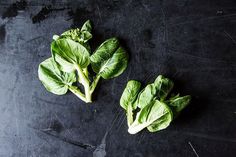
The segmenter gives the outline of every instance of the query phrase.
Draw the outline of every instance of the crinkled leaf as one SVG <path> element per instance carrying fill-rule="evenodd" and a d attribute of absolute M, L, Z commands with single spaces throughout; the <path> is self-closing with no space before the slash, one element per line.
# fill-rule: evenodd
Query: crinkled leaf
<path fill-rule="evenodd" d="M 147 85 L 144 89 L 139 95 L 138 97 L 137 104 L 139 108 L 143 108 L 149 104 L 156 98 L 157 88 L 156 88 L 154 83 Z"/>
<path fill-rule="evenodd" d="M 77 28 L 75 29 L 71 29 L 64 32 L 59 36 L 57 35 L 53 35 L 53 39 L 55 40 L 62 39 L 70 39 L 76 42 L 78 42 L 85 47 L 86 47 L 89 52 L 90 52 L 90 46 L 88 42 L 92 37 L 91 31 L 92 29 L 91 23 L 88 19 L 83 25 L 81 29 Z"/>
<path fill-rule="evenodd" d="M 92 30 L 91 22 L 88 19 L 83 25 L 81 29 L 77 28 L 75 29 L 71 29 L 61 34 L 60 38 L 67 38 L 77 42 L 80 42 L 81 44 L 85 43 L 90 39 L 92 38 L 91 30 Z"/>
<path fill-rule="evenodd" d="M 68 86 L 71 86 L 76 80 L 76 76 L 74 72 L 70 73 L 63 72 L 59 70 L 57 63 L 52 59 L 54 58 L 51 58 L 47 59 L 39 64 L 38 73 L 39 79 L 43 84 L 48 91 L 58 95 L 62 95 L 66 93 L 68 90 Z"/>
<path fill-rule="evenodd" d="M 130 80 L 127 84 L 125 89 L 124 90 L 120 100 L 120 104 L 123 109 L 127 110 L 127 107 L 130 106 L 133 108 L 131 109 L 136 109 L 135 105 L 134 107 L 134 102 L 135 102 L 138 95 L 141 87 L 141 83 L 137 81 L 133 80 Z"/>
<path fill-rule="evenodd" d="M 119 41 L 115 38 L 112 38 L 108 39 L 101 44 L 94 53 L 91 57 L 91 60 L 96 63 L 97 62 L 101 62 L 101 60 L 105 61 L 106 60 L 110 58 L 111 58 L 114 53 L 119 47 Z"/>
<path fill-rule="evenodd" d="M 87 31 L 91 33 L 92 29 L 91 23 L 90 20 L 87 20 L 83 25 L 81 29 L 81 31 Z"/>
<path fill-rule="evenodd" d="M 78 28 L 74 29 L 71 29 L 61 34 L 61 36 L 55 35 L 53 37 L 54 40 L 63 39 L 70 39 L 74 41 L 79 43 L 88 49 L 89 52 L 90 50 L 90 45 L 88 43 L 88 39 L 89 41 L 92 37 L 92 34 L 90 32 L 86 31 L 82 31 Z"/>
<path fill-rule="evenodd" d="M 152 123 L 152 124 L 147 127 L 147 128 L 150 132 L 154 132 L 165 129 L 166 128 L 169 126 L 173 118 L 172 119 L 172 115 L 171 112 L 169 112 L 167 113 Z"/>
<path fill-rule="evenodd" d="M 191 96 L 190 95 L 182 96 L 184 97 L 180 97 L 178 96 L 180 95 L 176 96 L 172 98 L 171 97 L 169 101 L 167 101 L 168 106 L 170 106 L 170 107 L 173 112 L 175 117 L 189 104 L 191 100 Z"/>
<path fill-rule="evenodd" d="M 154 82 L 155 86 L 157 89 L 157 96 L 160 100 L 164 100 L 170 92 L 172 89 L 174 85 L 174 84 L 170 79 L 163 77 L 165 76 L 159 75 Z"/>
<path fill-rule="evenodd" d="M 171 111 L 168 106 L 164 103 L 157 100 L 154 100 L 148 105 L 143 108 L 139 111 L 135 120 L 131 125 L 129 128 L 128 132 L 132 134 L 134 134 L 138 132 L 152 124 L 152 123 L 156 121 L 162 117 L 167 114 L 172 114 Z M 171 118 L 170 122 L 172 120 L 172 116 Z"/>
<path fill-rule="evenodd" d="M 126 69 L 128 60 L 128 56 L 127 54 L 122 47 L 119 46 L 119 43 L 117 39 L 116 38 L 112 38 L 107 40 L 99 46 L 95 52 L 90 58 L 92 67 L 95 73 L 96 73 L 105 79 L 113 78 L 118 76 Z"/>
<path fill-rule="evenodd" d="M 148 121 L 152 121 L 153 122 L 167 113 L 171 112 L 170 108 L 164 103 L 158 100 L 153 100 L 150 104 L 146 106 L 142 109 L 140 110 L 140 114 L 137 118 L 140 123 Z"/>
<path fill-rule="evenodd" d="M 134 106 L 136 99 L 139 93 L 141 87 L 141 83 L 137 81 L 133 80 L 130 80 L 127 84 L 121 97 L 120 102 L 121 107 L 125 109 L 126 110 L 127 118 L 127 122 L 129 127 L 133 122 L 133 110 L 137 109 L 136 108 L 136 106 Z"/>
<path fill-rule="evenodd" d="M 165 78 L 161 75 L 159 75 L 154 82 L 154 83 L 147 85 L 144 89 L 140 94 L 138 97 L 137 104 L 139 108 L 142 108 L 146 106 L 152 102 L 155 98 L 160 99 L 165 99 L 166 97 L 173 87 L 173 82 L 167 78 Z"/>
<path fill-rule="evenodd" d="M 82 68 L 86 68 L 90 63 L 89 57 L 89 53 L 87 49 L 82 45 L 81 44 L 70 39 L 60 39 L 53 41 L 51 45 L 51 49 L 52 55 L 55 60 L 60 66 L 63 71 L 68 72 L 75 70 L 74 64 L 78 65 Z"/>

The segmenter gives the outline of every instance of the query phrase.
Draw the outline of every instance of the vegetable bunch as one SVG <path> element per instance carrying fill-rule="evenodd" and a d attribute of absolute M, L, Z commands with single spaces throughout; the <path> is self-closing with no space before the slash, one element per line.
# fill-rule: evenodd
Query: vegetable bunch
<path fill-rule="evenodd" d="M 90 46 L 88 42 L 92 37 L 91 31 L 92 29 L 90 21 L 86 21 L 81 28 L 71 29 L 61 34 L 60 36 L 56 35 L 53 36 L 54 41 L 51 44 L 51 57 L 39 64 L 38 75 L 40 80 L 48 91 L 58 95 L 63 95 L 69 90 L 82 100 L 87 103 L 92 101 L 92 94 L 94 91 L 100 78 L 107 79 L 113 78 L 118 76 L 126 69 L 128 60 L 128 56 L 124 49 L 120 46 L 119 41 L 115 38 L 111 38 L 105 41 L 92 53 Z M 76 86 L 76 81 L 83 85 L 84 94 L 79 87 Z M 93 77 L 88 68 L 91 64 L 92 69 L 96 75 Z"/>
<path fill-rule="evenodd" d="M 180 95 L 178 94 L 174 96 L 173 95 L 169 97 L 168 96 L 172 89 L 174 84 L 170 79 L 166 78 L 161 75 L 159 75 L 153 83 L 149 84 L 143 89 L 141 91 L 141 83 L 134 80 L 130 80 L 127 84 L 126 88 L 125 88 L 120 100 L 120 104 L 123 109 L 125 109 L 127 116 L 127 120 L 129 128 L 128 131 L 131 134 L 135 134 L 142 130 L 146 128 L 151 132 L 155 132 L 164 129 L 168 127 L 173 119 L 178 116 L 181 110 L 185 108 L 189 103 L 191 99 L 190 95 L 180 97 Z M 135 121 L 134 119 L 135 116 Z"/>

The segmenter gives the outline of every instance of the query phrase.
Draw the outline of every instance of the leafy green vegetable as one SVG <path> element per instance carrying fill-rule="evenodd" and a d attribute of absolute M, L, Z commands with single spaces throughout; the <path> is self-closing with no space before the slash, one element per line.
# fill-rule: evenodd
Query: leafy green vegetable
<path fill-rule="evenodd" d="M 162 130 L 168 127 L 173 119 L 173 115 L 171 111 L 170 111 L 155 121 L 150 125 L 146 128 L 151 132 L 155 132 L 161 130 Z"/>
<path fill-rule="evenodd" d="M 58 95 L 62 95 L 66 93 L 67 92 L 69 88 L 68 87 L 72 85 L 75 81 L 76 83 L 76 76 L 74 72 L 70 73 L 63 72 L 59 70 L 57 63 L 52 59 L 54 58 L 50 58 L 48 59 L 47 59 L 41 63 L 40 63 L 38 71 L 39 78 L 47 90 L 53 93 Z"/>
<path fill-rule="evenodd" d="M 130 80 L 127 84 L 127 85 L 121 97 L 120 102 L 121 107 L 123 107 L 127 112 L 127 117 L 128 125 L 130 126 L 133 122 L 133 110 L 134 110 L 138 107 L 133 105 L 135 104 L 135 101 L 139 93 L 141 87 L 141 83 L 137 81 L 133 80 Z"/>
<path fill-rule="evenodd" d="M 85 22 L 81 29 L 77 28 L 75 29 L 71 29 L 66 31 L 59 36 L 57 35 L 56 35 L 52 38 L 55 40 L 63 38 L 70 39 L 74 41 L 78 42 L 82 44 L 83 43 L 85 43 L 92 38 L 91 30 L 92 30 L 91 22 L 89 20 Z"/>
<path fill-rule="evenodd" d="M 92 28 L 91 23 L 88 19 L 83 25 L 81 29 L 77 28 L 68 30 L 63 33 L 59 36 L 58 35 L 54 35 L 53 38 L 54 40 L 63 39 L 63 38 L 66 39 L 70 39 L 76 42 L 78 42 L 85 47 L 86 47 L 89 52 L 90 52 L 90 44 L 89 46 L 88 42 L 92 37 L 92 33 L 91 35 Z"/>
<path fill-rule="evenodd" d="M 40 63 L 38 72 L 39 78 L 45 87 L 48 91 L 60 95 L 65 94 L 69 90 L 81 99 L 86 102 L 92 102 L 92 94 L 94 91 L 100 78 L 108 79 L 116 77 L 120 75 L 126 69 L 128 60 L 128 55 L 120 45 L 118 40 L 116 38 L 112 38 L 107 40 L 100 46 L 97 49 L 92 55 L 90 55 L 91 51 L 90 46 L 88 42 L 92 37 L 91 33 L 92 29 L 90 21 L 89 20 L 84 23 L 81 29 L 77 28 L 66 31 L 60 35 L 54 35 L 53 38 L 54 40 L 51 44 L 51 50 L 52 58 L 48 59 L 41 63 Z M 82 84 L 84 88 L 84 95 L 78 87 L 71 85 L 77 81 Z M 92 76 L 88 69 L 89 64 L 92 63 L 92 67 L 94 71 L 98 75 Z M 93 78 L 93 80 L 89 79 Z"/>
<path fill-rule="evenodd" d="M 139 108 L 143 108 L 152 102 L 156 97 L 157 92 L 157 88 L 156 88 L 155 84 L 148 84 L 144 89 L 139 95 L 138 99 L 137 100 L 137 104 Z"/>
<path fill-rule="evenodd" d="M 88 50 L 82 45 L 81 44 L 70 39 L 60 39 L 53 41 L 51 45 L 51 49 L 52 55 L 55 61 L 61 66 L 63 71 L 70 72 L 74 70 L 79 66 L 81 68 L 85 68 L 90 64 L 89 55 L 90 57 Z"/>
<path fill-rule="evenodd" d="M 157 100 L 154 100 L 148 105 L 141 109 L 138 113 L 136 119 L 132 125 L 130 126 L 128 131 L 130 134 L 134 134 L 151 125 L 152 124 L 155 126 L 157 125 L 154 124 L 153 123 L 161 120 L 159 119 L 165 116 L 167 117 L 165 119 L 165 120 L 170 122 L 172 119 L 172 113 L 168 106 L 164 103 Z M 169 116 L 166 116 L 167 114 Z M 157 127 L 155 127 L 156 130 Z M 154 128 L 153 126 L 152 129 Z"/>
<path fill-rule="evenodd" d="M 174 85 L 174 84 L 170 79 L 166 78 L 161 75 L 159 75 L 153 83 L 147 85 L 144 89 L 140 91 L 141 84 L 137 81 L 129 81 L 121 97 L 120 102 L 121 107 L 126 110 L 127 114 L 127 119 L 129 128 L 128 131 L 130 134 L 134 134 L 146 128 L 151 132 L 155 132 L 164 129 L 169 126 L 174 117 L 176 117 L 180 112 L 183 109 L 189 104 L 191 98 L 189 95 L 181 97 L 180 98 L 179 94 L 166 100 Z M 133 122 L 134 116 L 136 112 L 135 120 Z"/>
<path fill-rule="evenodd" d="M 169 101 L 167 101 L 168 106 L 170 106 L 170 108 L 171 108 L 173 112 L 175 117 L 190 103 L 191 97 L 190 95 L 188 95 L 181 97 L 179 96 L 172 98 L 171 97 Z"/>
<path fill-rule="evenodd" d="M 136 106 L 133 106 L 134 103 L 139 93 L 141 87 L 141 83 L 137 81 L 133 80 L 130 80 L 127 84 L 127 85 L 121 97 L 120 101 L 120 105 L 126 110 L 129 105 L 134 109 L 136 109 Z"/>
<path fill-rule="evenodd" d="M 154 83 L 147 85 L 142 92 L 141 92 L 137 101 L 139 109 L 140 108 L 142 108 L 149 104 L 152 101 L 157 98 L 162 100 L 166 98 L 166 97 L 173 87 L 173 82 L 167 78 L 165 78 L 161 75 L 159 75 L 154 82 Z"/>
<path fill-rule="evenodd" d="M 108 79 L 119 76 L 122 72 L 126 69 L 128 61 L 128 56 L 125 52 L 123 48 L 119 46 L 119 42 L 116 38 L 112 38 L 107 40 L 99 46 L 95 52 L 90 58 L 92 67 L 95 72 L 103 78 L 106 79 Z"/>
<path fill-rule="evenodd" d="M 159 75 L 155 81 L 154 83 L 157 89 L 158 89 L 157 91 L 157 95 L 158 99 L 163 100 L 165 99 L 172 89 L 174 85 L 174 84 L 170 79 L 166 78 L 161 75 Z"/>

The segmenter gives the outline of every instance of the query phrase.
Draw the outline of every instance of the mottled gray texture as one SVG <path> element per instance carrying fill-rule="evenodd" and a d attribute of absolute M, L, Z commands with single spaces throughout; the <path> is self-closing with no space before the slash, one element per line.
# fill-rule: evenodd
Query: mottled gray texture
<path fill-rule="evenodd" d="M 133 0 L 123 1 L 111 0 L 99 1 L 93 0 L 77 1 L 77 2 L 66 0 L 60 2 L 56 0 L 46 1 L 28 1 L 27 6 L 9 1 L 0 0 L 0 120 L 0 157 L 90 157 L 99 145 L 107 130 L 106 145 L 106 157 L 172 157 L 195 156 L 195 153 L 188 143 L 190 142 L 200 157 L 208 156 L 215 157 L 222 156 L 233 157 L 236 153 L 236 113 L 236 13 L 234 1 L 214 0 L 210 1 L 202 0 L 171 0 L 161 1 L 143 0 L 137 1 Z M 50 56 L 50 44 L 53 34 L 59 34 L 72 27 L 80 26 L 86 19 L 90 19 L 94 26 L 94 38 L 91 43 L 94 50 L 104 39 L 114 36 L 118 36 L 130 55 L 129 67 L 122 75 L 114 79 L 101 81 L 94 94 L 94 103 L 87 105 L 70 93 L 63 96 L 54 95 L 46 91 L 37 76 L 38 64 Z M 137 79 L 144 83 L 152 82 L 159 73 L 171 78 L 177 83 L 175 87 L 180 93 L 193 95 L 193 99 L 191 104 L 169 128 L 158 133 L 151 133 L 144 131 L 136 135 L 128 135 L 125 113 L 119 106 L 119 99 L 126 84 L 129 79 Z M 46 4 L 46 10 L 42 11 Z"/>

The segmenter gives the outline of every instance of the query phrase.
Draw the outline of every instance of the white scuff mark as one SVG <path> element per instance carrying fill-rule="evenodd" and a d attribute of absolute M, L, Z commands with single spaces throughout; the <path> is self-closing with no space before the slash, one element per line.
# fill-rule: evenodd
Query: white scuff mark
<path fill-rule="evenodd" d="M 235 39 L 228 33 L 229 32 L 224 31 L 225 34 L 232 40 L 235 45 L 236 43 Z"/>
<path fill-rule="evenodd" d="M 105 157 L 106 155 L 106 149 L 105 151 L 106 143 L 106 139 L 108 132 L 109 131 L 107 131 L 104 136 L 102 140 L 100 146 L 99 144 L 93 153 L 93 157 Z"/>
<path fill-rule="evenodd" d="M 101 12 L 99 6 L 97 4 L 97 8 L 100 21 L 102 21 Z"/>
<path fill-rule="evenodd" d="M 199 156 L 195 149 L 192 145 L 190 141 L 188 143 L 197 157 L 199 157 Z"/>

